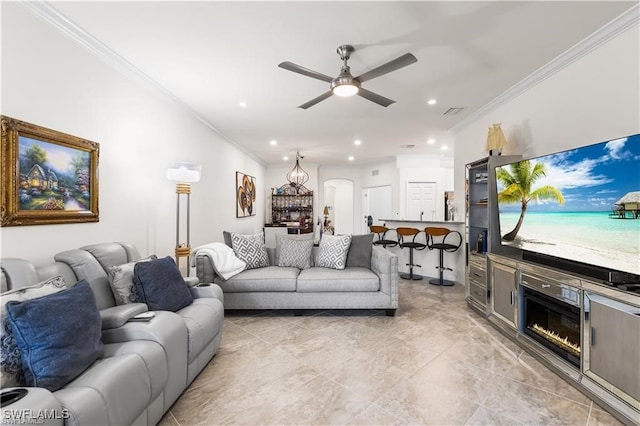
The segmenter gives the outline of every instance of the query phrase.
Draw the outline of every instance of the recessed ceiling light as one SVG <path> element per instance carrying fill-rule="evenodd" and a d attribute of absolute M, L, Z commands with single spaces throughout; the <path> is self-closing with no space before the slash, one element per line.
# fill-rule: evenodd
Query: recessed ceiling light
<path fill-rule="evenodd" d="M 271 140 L 270 143 L 270 145 L 274 146 L 277 145 L 277 141 L 275 140 Z"/>
<path fill-rule="evenodd" d="M 360 141 L 362 140 L 357 139 L 354 141 L 354 145 L 359 146 L 360 146 L 362 142 Z"/>
<path fill-rule="evenodd" d="M 448 149 L 448 146 L 447 145 L 443 145 L 439 148 L 444 151 Z"/>
<path fill-rule="evenodd" d="M 432 145 L 436 142 L 436 140 L 432 138 L 431 138 L 427 140 L 427 144 Z"/>
<path fill-rule="evenodd" d="M 348 159 L 350 161 L 354 161 L 354 157 L 353 156 L 349 156 Z"/>
<path fill-rule="evenodd" d="M 430 99 L 426 102 L 430 105 L 435 105 L 437 102 L 437 100 L 435 99 Z"/>
<path fill-rule="evenodd" d="M 284 161 L 288 161 L 289 157 L 288 159 L 288 156 L 284 156 L 283 159 Z"/>
<path fill-rule="evenodd" d="M 247 107 L 248 105 L 248 103 L 244 101 L 240 101 L 242 102 L 239 102 L 239 106 L 242 107 Z"/>

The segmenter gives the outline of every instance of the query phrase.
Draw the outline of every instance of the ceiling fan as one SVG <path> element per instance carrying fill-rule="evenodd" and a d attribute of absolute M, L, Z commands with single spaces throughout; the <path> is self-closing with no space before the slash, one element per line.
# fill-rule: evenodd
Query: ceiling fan
<path fill-rule="evenodd" d="M 358 95 L 381 106 L 386 107 L 396 102 L 392 100 L 365 89 L 361 87 L 361 83 L 383 75 L 417 62 L 417 58 L 413 55 L 408 53 L 375 68 L 357 77 L 353 77 L 347 62 L 351 55 L 355 50 L 353 46 L 349 45 L 341 45 L 336 50 L 343 63 L 340 73 L 335 79 L 326 75 L 303 67 L 288 61 L 283 62 L 278 65 L 281 68 L 330 83 L 330 90 L 315 98 L 299 106 L 299 108 L 306 109 L 324 100 L 333 95 L 344 97 Z"/>

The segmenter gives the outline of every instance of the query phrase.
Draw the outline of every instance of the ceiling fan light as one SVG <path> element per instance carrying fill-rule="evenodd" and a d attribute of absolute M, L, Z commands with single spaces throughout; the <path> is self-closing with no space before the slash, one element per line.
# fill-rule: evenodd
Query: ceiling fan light
<path fill-rule="evenodd" d="M 349 83 L 337 85 L 336 86 L 332 88 L 334 95 L 342 97 L 348 97 L 356 95 L 358 93 L 359 89 L 357 86 Z"/>

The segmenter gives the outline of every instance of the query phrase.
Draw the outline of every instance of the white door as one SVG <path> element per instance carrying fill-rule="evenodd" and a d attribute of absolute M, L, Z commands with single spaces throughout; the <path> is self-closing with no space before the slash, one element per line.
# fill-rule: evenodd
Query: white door
<path fill-rule="evenodd" d="M 433 182 L 409 182 L 407 189 L 407 209 L 406 220 L 418 220 L 431 221 L 436 220 L 436 184 Z"/>
<path fill-rule="evenodd" d="M 381 225 L 385 222 L 380 219 L 393 219 L 392 212 L 392 186 L 386 186 L 367 188 L 363 189 L 363 212 L 364 216 L 363 221 L 363 233 L 369 233 L 369 229 L 367 223 L 367 217 L 371 216 L 373 220 L 373 225 Z"/>

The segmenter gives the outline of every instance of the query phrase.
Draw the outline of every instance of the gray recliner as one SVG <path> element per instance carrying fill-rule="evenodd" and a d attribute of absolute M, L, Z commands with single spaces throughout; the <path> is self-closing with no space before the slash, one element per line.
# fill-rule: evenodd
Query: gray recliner
<path fill-rule="evenodd" d="M 190 384 L 216 353 L 221 343 L 224 312 L 222 291 L 216 286 L 202 287 L 196 287 L 197 280 L 193 280 L 191 291 L 194 298 L 193 303 L 174 314 L 179 316 L 187 330 L 187 356 L 186 385 Z M 101 243 L 59 253 L 54 256 L 55 260 L 66 264 L 73 270 L 78 280 L 84 279 L 88 282 L 94 291 L 99 309 L 115 308 L 116 312 L 120 307 L 116 305 L 114 297 L 110 287 L 107 271 L 109 266 L 127 263 L 140 259 L 140 255 L 134 246 L 126 243 Z M 120 340 L 127 335 L 128 329 L 115 328 L 105 333 L 106 337 Z M 136 324 L 126 324 L 130 328 L 135 328 Z"/>
<path fill-rule="evenodd" d="M 130 326 L 125 321 L 137 313 L 147 311 L 146 304 L 133 304 L 122 308 L 119 321 L 103 316 L 103 335 L 104 349 L 101 357 L 79 376 L 62 388 L 52 393 L 42 388 L 27 388 L 27 396 L 12 404 L 3 406 L 3 417 L 6 424 L 24 424 L 24 419 L 11 417 L 4 412 L 4 408 L 14 413 L 48 410 L 68 425 L 107 424 L 156 424 L 165 412 L 165 400 L 171 390 L 168 382 L 170 366 L 166 358 L 180 357 L 186 359 L 186 334 L 184 328 L 179 333 L 161 328 L 165 312 L 159 312 L 153 323 L 146 324 L 149 329 L 162 330 L 162 339 L 147 338 L 139 340 L 124 339 L 119 341 L 115 339 L 105 339 L 105 327 Z M 57 275 L 63 276 L 68 286 L 73 286 L 77 280 L 70 266 L 59 262 L 38 267 L 23 259 L 4 258 L 0 261 L 3 290 L 12 290 L 33 285 Z M 161 344 L 162 340 L 182 337 L 183 347 L 166 348 Z M 14 388 L 2 389 L 3 396 L 15 392 Z M 183 382 L 186 366 L 182 372 Z"/>
<path fill-rule="evenodd" d="M 108 267 L 138 260 L 140 256 L 136 248 L 128 243 L 101 243 L 55 254 L 55 263 L 37 267 L 24 259 L 2 259 L 2 291 L 28 286 L 57 275 L 63 276 L 68 286 L 72 286 L 81 279 L 87 280 L 93 290 L 102 319 L 102 340 L 105 345 L 103 355 L 78 377 L 61 389 L 52 393 L 40 388 L 31 388 L 28 396 L 5 408 L 16 409 L 49 409 L 64 410 L 66 424 L 156 424 L 218 350 L 222 337 L 223 315 L 222 291 L 215 285 L 204 287 L 190 287 L 195 302 L 176 313 L 159 311 L 150 322 L 127 322 L 133 315 L 148 310 L 145 304 L 116 305 L 110 286 L 107 273 Z"/>

